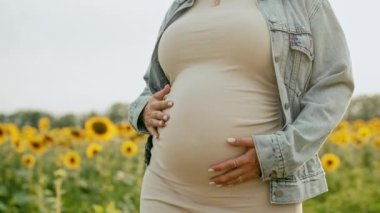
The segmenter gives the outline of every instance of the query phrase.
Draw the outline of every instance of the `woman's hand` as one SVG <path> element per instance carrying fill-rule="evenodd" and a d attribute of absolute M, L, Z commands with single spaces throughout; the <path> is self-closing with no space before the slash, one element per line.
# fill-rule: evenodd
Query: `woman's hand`
<path fill-rule="evenodd" d="M 210 184 L 214 184 L 219 187 L 226 185 L 228 186 L 240 183 L 246 181 L 250 179 L 256 179 L 260 177 L 261 170 L 256 152 L 252 138 L 253 137 L 242 137 L 240 138 L 228 138 L 227 141 L 230 144 L 237 147 L 247 147 L 247 152 L 240 156 L 236 158 L 230 159 L 213 166 L 209 170 L 210 172 L 219 171 L 227 171 L 220 175 L 210 178 Z"/>
<path fill-rule="evenodd" d="M 153 94 L 151 98 L 149 100 L 144 108 L 142 116 L 145 125 L 150 134 L 157 138 L 159 137 L 159 134 L 157 130 L 157 127 L 166 127 L 166 121 L 170 120 L 169 119 L 169 115 L 165 113 L 161 112 L 164 110 L 173 106 L 173 102 L 171 101 L 165 100 L 165 96 L 169 93 L 171 89 L 169 85 L 165 85 L 165 87 L 161 90 Z"/>

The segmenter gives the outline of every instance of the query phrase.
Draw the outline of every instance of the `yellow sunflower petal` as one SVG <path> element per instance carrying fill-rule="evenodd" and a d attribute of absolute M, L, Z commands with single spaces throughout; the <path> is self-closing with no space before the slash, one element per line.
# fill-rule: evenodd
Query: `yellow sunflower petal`
<path fill-rule="evenodd" d="M 22 164 L 22 165 L 28 168 L 32 168 L 35 165 L 36 161 L 35 157 L 33 155 L 27 154 L 25 156 L 24 154 L 21 160 Z"/>
<path fill-rule="evenodd" d="M 96 116 L 89 118 L 85 123 L 85 127 L 86 133 L 89 137 L 100 140 L 107 141 L 111 139 L 116 133 L 116 128 L 112 121 L 107 118 L 108 117 L 100 116 Z"/>
<path fill-rule="evenodd" d="M 5 125 L 0 124 L 0 144 L 3 144 L 4 143 L 7 136 L 6 134 L 6 130 L 4 126 Z"/>
<path fill-rule="evenodd" d="M 103 150 L 103 147 L 101 145 L 94 143 L 93 143 L 89 145 L 86 150 L 86 154 L 88 158 L 92 158 L 97 155 L 97 154 Z"/>
<path fill-rule="evenodd" d="M 49 130 L 50 126 L 50 119 L 47 117 L 43 117 L 39 119 L 38 125 L 40 132 L 45 132 Z"/>
<path fill-rule="evenodd" d="M 326 172 L 330 172 L 334 171 L 339 167 L 341 162 L 339 157 L 333 153 L 327 153 L 322 156 L 321 160 L 323 167 Z"/>
<path fill-rule="evenodd" d="M 76 152 L 74 151 L 68 151 L 65 156 L 64 159 L 64 163 L 66 167 L 66 168 L 75 170 L 78 169 L 79 169 L 81 161 L 80 155 Z"/>
<path fill-rule="evenodd" d="M 120 148 L 121 153 L 125 156 L 130 157 L 134 156 L 137 153 L 138 149 L 137 145 L 132 141 L 131 140 L 127 140 L 123 142 Z"/>
<path fill-rule="evenodd" d="M 33 152 L 37 154 L 41 154 L 45 151 L 46 147 L 45 143 L 44 145 L 43 137 L 41 135 L 37 135 L 35 136 L 34 136 L 28 140 L 29 147 Z"/>

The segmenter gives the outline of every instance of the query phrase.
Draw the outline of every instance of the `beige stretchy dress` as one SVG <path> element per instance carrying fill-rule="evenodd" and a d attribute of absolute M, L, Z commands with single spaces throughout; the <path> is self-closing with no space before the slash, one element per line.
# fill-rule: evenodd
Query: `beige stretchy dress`
<path fill-rule="evenodd" d="M 257 134 L 269 134 L 281 128 L 281 119 L 279 97 L 271 56 L 269 33 L 265 21 L 253 0 L 222 0 L 219 6 L 212 6 L 213 0 L 196 0 L 194 6 L 183 14 L 166 29 L 160 41 L 158 53 L 160 63 L 172 86 L 171 92 L 166 97 L 174 102 L 173 107 L 164 111 L 171 116 L 165 128 L 159 128 L 160 138 L 153 140 L 152 158 L 143 178 L 140 211 L 146 213 L 211 212 L 209 213 L 240 212 L 282 212 L 301 212 L 303 204 L 270 205 L 269 195 L 269 184 L 258 179 L 252 179 L 230 187 L 218 187 L 209 184 L 209 179 L 219 173 L 211 173 L 207 171 L 212 165 L 240 155 L 247 149 L 234 147 L 226 143 L 226 138 L 232 136 L 239 137 Z"/>

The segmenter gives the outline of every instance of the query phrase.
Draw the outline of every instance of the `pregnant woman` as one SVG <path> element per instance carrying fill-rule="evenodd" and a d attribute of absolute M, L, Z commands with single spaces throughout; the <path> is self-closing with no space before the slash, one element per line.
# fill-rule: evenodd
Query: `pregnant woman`
<path fill-rule="evenodd" d="M 354 89 L 348 52 L 344 36 L 327 0 L 303 0 L 285 1 L 264 0 L 176 0 L 170 7 L 162 24 L 150 65 L 144 78 L 147 85 L 140 97 L 132 103 L 129 112 L 129 120 L 138 132 L 150 134 L 146 150 L 147 166 L 142 185 L 140 207 L 141 213 L 160 212 L 302 212 L 302 201 L 327 191 L 326 181 L 317 153 L 327 136 L 340 120 L 349 102 Z"/>

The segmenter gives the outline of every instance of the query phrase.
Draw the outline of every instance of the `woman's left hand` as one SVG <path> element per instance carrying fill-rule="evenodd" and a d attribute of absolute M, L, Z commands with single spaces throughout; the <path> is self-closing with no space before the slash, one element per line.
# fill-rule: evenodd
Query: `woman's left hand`
<path fill-rule="evenodd" d="M 227 171 L 217 176 L 211 178 L 209 183 L 214 184 L 218 187 L 227 185 L 228 186 L 241 183 L 249 180 L 250 179 L 256 179 L 260 177 L 261 170 L 260 167 L 257 154 L 254 145 L 252 137 L 242 137 L 238 138 L 228 138 L 227 142 L 233 146 L 240 147 L 246 147 L 248 151 L 236 158 L 234 158 L 224 161 L 213 166 L 208 170 L 211 172 Z"/>

